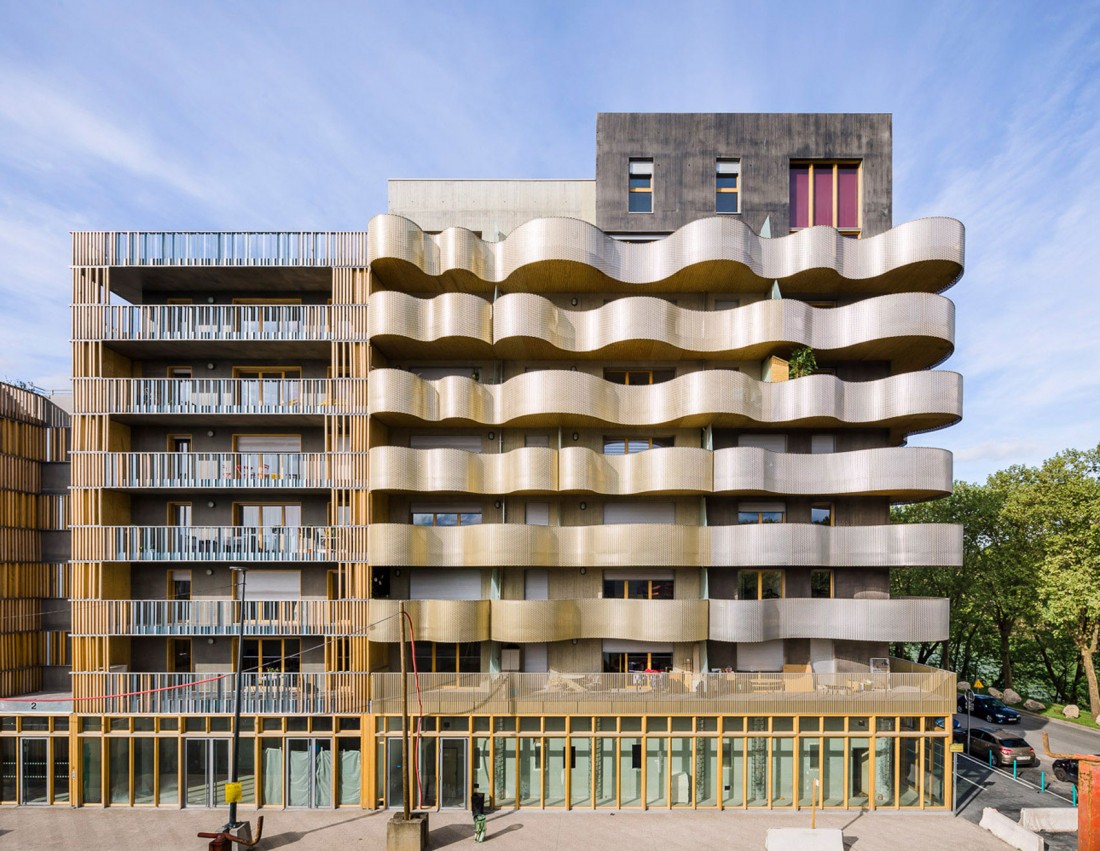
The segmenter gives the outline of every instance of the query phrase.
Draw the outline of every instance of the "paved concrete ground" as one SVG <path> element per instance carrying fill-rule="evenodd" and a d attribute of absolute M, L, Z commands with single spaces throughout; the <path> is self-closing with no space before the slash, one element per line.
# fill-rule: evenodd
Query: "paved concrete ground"
<path fill-rule="evenodd" d="M 810 813 L 787 814 L 737 811 L 564 812 L 520 810 L 495 812 L 490 816 L 487 842 L 497 850 L 599 849 L 603 851 L 642 851 L 646 849 L 763 849 L 768 827 L 809 827 Z M 69 851 L 76 849 L 159 849 L 181 851 L 206 849 L 207 841 L 196 838 L 195 833 L 218 828 L 225 812 L 103 809 L 54 809 L 26 807 L 0 810 L 0 848 Z M 818 826 L 844 829 L 845 848 L 858 850 L 964 848 L 968 851 L 1004 851 L 1008 847 L 969 821 L 946 814 L 853 811 L 818 815 Z M 331 811 L 276 811 L 266 814 L 265 836 L 261 849 L 384 849 L 387 812 Z M 431 848 L 474 849 L 472 824 L 466 812 L 444 812 L 431 815 Z"/>

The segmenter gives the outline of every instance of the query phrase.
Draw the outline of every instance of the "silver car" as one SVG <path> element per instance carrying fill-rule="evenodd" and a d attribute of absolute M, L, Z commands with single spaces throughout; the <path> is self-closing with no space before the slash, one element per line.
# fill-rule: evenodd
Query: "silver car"
<path fill-rule="evenodd" d="M 1019 734 L 1006 732 L 1002 730 L 991 731 L 975 729 L 970 732 L 970 755 L 988 760 L 991 752 L 993 756 L 993 763 L 1000 765 L 1011 765 L 1015 762 L 1021 765 L 1033 766 L 1038 764 L 1038 759 L 1033 748 Z"/>

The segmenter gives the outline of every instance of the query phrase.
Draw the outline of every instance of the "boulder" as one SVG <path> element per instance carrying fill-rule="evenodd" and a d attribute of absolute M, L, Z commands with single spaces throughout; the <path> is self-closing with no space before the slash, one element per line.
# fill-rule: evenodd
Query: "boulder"
<path fill-rule="evenodd" d="M 1045 704 L 1042 703 L 1033 699 L 1029 699 L 1023 702 L 1023 708 L 1031 712 L 1037 712 L 1035 713 L 1043 712 L 1046 708 Z"/>
<path fill-rule="evenodd" d="M 992 697 L 996 699 L 1002 699 L 1004 695 L 1000 690 L 994 687 L 989 687 L 986 692 Z"/>
<path fill-rule="evenodd" d="M 1009 705 L 1016 705 L 1021 703 L 1023 699 L 1021 695 L 1013 689 L 1010 688 L 1005 690 L 1003 697 L 1004 702 Z"/>
<path fill-rule="evenodd" d="M 971 689 L 971 683 L 964 681 L 959 681 L 957 684 L 957 690 L 960 692 L 964 692 Z"/>
<path fill-rule="evenodd" d="M 1077 719 L 1080 715 L 1080 710 L 1078 706 L 1073 704 L 1064 706 L 1062 713 L 1066 719 Z"/>

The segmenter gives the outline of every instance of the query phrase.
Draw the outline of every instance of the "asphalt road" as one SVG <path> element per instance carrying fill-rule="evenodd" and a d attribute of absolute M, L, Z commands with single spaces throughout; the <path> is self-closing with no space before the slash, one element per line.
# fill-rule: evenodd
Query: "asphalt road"
<path fill-rule="evenodd" d="M 1044 754 L 1041 733 L 1048 733 L 1051 750 L 1057 753 L 1100 753 L 1100 731 L 1027 713 L 1022 711 L 1020 724 L 993 725 L 975 717 L 971 719 L 973 729 L 1001 730 L 1021 734 L 1035 750 L 1040 760 L 1038 767 L 1019 767 L 1019 777 L 1038 787 L 1044 771 L 1046 786 L 1067 798 L 1071 797 L 1071 784 L 1057 781 L 1052 774 L 1052 759 Z M 964 713 L 955 716 L 965 730 L 968 718 Z"/>

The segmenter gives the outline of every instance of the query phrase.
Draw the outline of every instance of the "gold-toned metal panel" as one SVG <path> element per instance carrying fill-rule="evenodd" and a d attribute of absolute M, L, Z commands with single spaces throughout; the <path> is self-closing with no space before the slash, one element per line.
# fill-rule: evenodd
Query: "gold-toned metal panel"
<path fill-rule="evenodd" d="M 523 374 L 492 386 L 459 375 L 429 381 L 399 369 L 373 370 L 368 388 L 370 413 L 393 425 L 442 424 L 457 426 L 484 425 L 605 425 L 702 427 L 706 425 L 741 426 L 756 424 L 799 427 L 832 427 L 850 425 L 889 427 L 903 433 L 941 428 L 961 418 L 962 376 L 941 370 L 910 373 L 867 382 L 844 382 L 831 375 L 814 375 L 779 383 L 760 382 L 732 370 L 703 370 L 684 374 L 668 382 L 646 386 L 624 386 L 587 374 L 563 370 L 549 370 Z"/>
<path fill-rule="evenodd" d="M 449 642 L 478 642 L 490 639 L 490 600 L 405 600 L 404 604 L 413 624 L 413 637 L 418 641 Z M 401 631 L 399 612 L 401 600 L 370 600 L 370 623 L 374 625 L 366 634 L 371 641 L 395 643 L 400 641 Z"/>
<path fill-rule="evenodd" d="M 710 618 L 709 636 L 711 640 L 730 642 L 758 642 L 791 638 L 815 638 L 839 640 L 888 642 L 895 641 L 918 642 L 945 640 L 949 635 L 949 600 L 937 598 L 851 599 L 824 599 L 788 598 L 763 600 L 709 600 Z"/>
<path fill-rule="evenodd" d="M 544 447 L 523 447 L 501 454 L 478 454 L 456 449 L 443 448 L 418 450 L 405 447 L 381 446 L 370 449 L 371 490 L 430 492 L 456 492 L 489 494 L 554 492 L 557 488 L 557 451 Z"/>
<path fill-rule="evenodd" d="M 708 604 L 705 600 L 560 599 L 556 600 L 493 600 L 491 638 L 496 641 L 515 643 L 549 642 L 588 638 L 670 642 L 691 642 L 705 640 L 708 636 Z"/>
<path fill-rule="evenodd" d="M 907 524 L 853 527 L 831 527 L 808 524 L 775 524 L 705 527 L 662 524 L 638 524 L 575 526 L 532 526 L 517 524 L 490 524 L 461 527 L 423 527 L 406 524 L 373 524 L 369 529 L 369 545 L 373 564 L 396 566 L 528 566 L 557 567 L 676 566 L 876 566 L 883 567 L 960 566 L 962 562 L 962 527 L 950 524 Z"/>
<path fill-rule="evenodd" d="M 520 226 L 499 242 L 484 241 L 467 229 L 451 228 L 438 235 L 427 235 L 415 223 L 393 214 L 382 214 L 369 222 L 368 253 L 371 266 L 386 288 L 413 291 L 439 290 L 490 291 L 495 283 L 505 291 L 620 290 L 645 286 L 670 290 L 712 291 L 718 279 L 730 290 L 766 291 L 776 279 L 783 288 L 811 294 L 842 286 L 847 292 L 876 293 L 911 291 L 938 292 L 950 286 L 962 275 L 964 256 L 964 227 L 952 218 L 928 218 L 906 223 L 867 239 L 847 239 L 833 228 L 813 227 L 776 239 L 761 237 L 739 220 L 718 216 L 696 220 L 667 237 L 646 244 L 618 241 L 587 222 L 567 218 L 537 219 Z"/>

